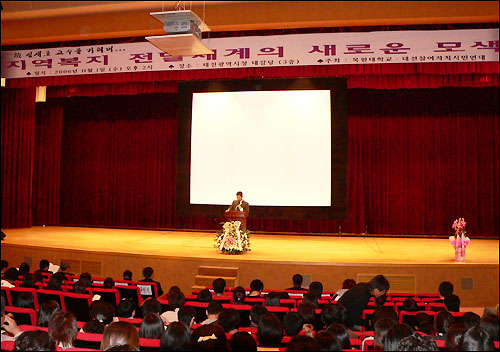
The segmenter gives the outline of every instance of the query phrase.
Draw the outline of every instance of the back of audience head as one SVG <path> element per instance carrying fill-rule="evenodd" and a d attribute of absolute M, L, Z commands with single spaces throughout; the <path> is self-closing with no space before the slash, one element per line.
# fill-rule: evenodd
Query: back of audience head
<path fill-rule="evenodd" d="M 286 347 L 286 351 L 318 351 L 322 350 L 321 347 L 315 339 L 309 336 L 303 335 L 297 335 L 292 338 L 288 343 Z"/>
<path fill-rule="evenodd" d="M 68 312 L 60 311 L 56 311 L 52 316 L 49 322 L 48 326 L 48 330 L 50 337 L 54 342 L 56 346 L 60 346 L 64 348 L 68 348 L 73 347 L 74 342 L 76 338 L 78 331 L 77 322 L 75 317 L 72 313 Z"/>
<path fill-rule="evenodd" d="M 90 305 L 90 314 L 91 318 L 99 321 L 105 325 L 110 324 L 113 320 L 115 313 L 115 308 L 109 302 L 102 300 L 94 300 Z"/>
<path fill-rule="evenodd" d="M 434 322 L 434 329 L 436 333 L 440 336 L 445 336 L 450 326 L 454 324 L 454 318 L 451 313 L 443 309 L 444 310 L 442 310 L 436 314 Z"/>
<path fill-rule="evenodd" d="M 407 298 L 402 304 L 400 310 L 403 311 L 408 311 L 412 312 L 417 311 L 419 310 L 418 306 L 416 302 L 413 298 Z"/>
<path fill-rule="evenodd" d="M 71 267 L 70 268 L 70 264 L 69 262 L 61 261 L 60 266 L 60 270 L 61 272 L 65 272 L 69 270 Z"/>
<path fill-rule="evenodd" d="M 234 303 L 243 303 L 245 300 L 246 296 L 246 292 L 244 288 L 240 286 L 239 286 L 235 288 L 233 292 L 233 299 Z"/>
<path fill-rule="evenodd" d="M 19 269 L 19 275 L 21 275 L 23 276 L 29 273 L 30 271 L 30 265 L 28 263 L 24 262 L 20 264 Z"/>
<path fill-rule="evenodd" d="M 336 323 L 332 323 L 326 330 L 330 332 L 335 336 L 342 348 L 343 349 L 350 349 L 352 348 L 348 331 L 347 330 L 344 325 Z"/>
<path fill-rule="evenodd" d="M 371 292 L 373 292 L 372 294 L 377 298 L 378 298 L 386 294 L 390 287 L 389 281 L 382 275 L 378 275 L 374 277 L 373 277 L 368 284 Z"/>
<path fill-rule="evenodd" d="M 280 294 L 277 292 L 269 292 L 265 297 L 266 306 L 276 306 L 276 307 L 280 306 Z"/>
<path fill-rule="evenodd" d="M 356 285 L 356 281 L 352 279 L 348 279 L 344 280 L 342 285 L 342 289 L 346 289 L 348 290 L 355 286 Z"/>
<path fill-rule="evenodd" d="M 180 308 L 178 312 L 178 321 L 182 322 L 191 328 L 194 322 L 196 315 L 196 309 L 193 307 L 189 306 L 185 306 L 181 308 Z"/>
<path fill-rule="evenodd" d="M 257 329 L 257 337 L 260 346 L 267 347 L 278 347 L 280 344 L 283 337 L 283 331 L 282 324 L 278 316 L 272 313 L 266 313 L 261 319 Z"/>
<path fill-rule="evenodd" d="M 465 351 L 494 351 L 495 349 L 493 341 L 487 331 L 478 326 L 473 326 L 466 331 L 463 335 L 460 341 L 459 349 Z"/>
<path fill-rule="evenodd" d="M 451 294 L 453 294 L 454 288 L 453 284 L 447 281 L 442 281 L 444 282 L 441 282 L 438 289 L 439 291 L 440 296 L 444 299 L 446 297 Z"/>
<path fill-rule="evenodd" d="M 263 282 L 257 278 L 250 283 L 250 290 L 253 292 L 259 292 L 259 293 L 263 290 L 264 286 Z"/>
<path fill-rule="evenodd" d="M 447 310 L 451 312 L 459 312 L 460 310 L 460 300 L 458 296 L 454 294 L 450 294 L 444 298 L 444 303 L 446 307 Z"/>
<path fill-rule="evenodd" d="M 92 287 L 92 278 L 90 273 L 86 272 L 80 274 L 79 281 L 82 281 L 88 288 Z"/>
<path fill-rule="evenodd" d="M 19 277 L 19 273 L 17 268 L 11 267 L 6 270 L 2 278 L 2 280 L 5 280 L 11 283 L 15 282 L 14 281 L 18 280 Z"/>
<path fill-rule="evenodd" d="M 113 278 L 109 277 L 105 278 L 103 285 L 104 287 L 104 289 L 111 289 L 115 287 L 115 282 Z"/>
<path fill-rule="evenodd" d="M 462 322 L 466 327 L 468 329 L 474 326 L 479 326 L 479 325 L 481 321 L 481 317 L 477 314 L 473 312 L 467 312 L 465 313 L 464 313 L 461 320 Z"/>
<path fill-rule="evenodd" d="M 87 293 L 87 289 L 89 286 L 88 287 L 85 281 L 79 280 L 74 285 L 73 289 L 74 293 L 81 294 L 85 294 Z"/>
<path fill-rule="evenodd" d="M 240 325 L 240 317 L 239 313 L 236 309 L 232 308 L 227 308 L 229 309 L 225 309 L 219 314 L 217 323 L 223 328 L 226 333 L 231 333 L 238 329 Z"/>
<path fill-rule="evenodd" d="M 395 326 L 398 322 L 398 315 L 395 310 L 390 307 L 384 306 L 382 306 L 375 309 L 371 319 L 372 325 L 373 327 L 379 319 L 383 319 L 383 318 L 391 320 Z"/>
<path fill-rule="evenodd" d="M 310 291 L 309 291 L 303 294 L 303 303 L 308 303 L 312 304 L 315 308 L 318 308 L 319 304 L 318 303 L 318 299 L 315 293 Z"/>
<path fill-rule="evenodd" d="M 422 332 L 428 335 L 432 335 L 434 333 L 433 322 L 432 317 L 427 314 L 422 312 L 418 312 L 414 317 L 415 327 L 414 325 L 414 330 Z"/>
<path fill-rule="evenodd" d="M 188 326 L 181 322 L 171 322 L 168 326 L 165 332 L 162 334 L 160 342 L 160 351 L 183 351 L 190 350 L 191 344 L 191 331 Z"/>
<path fill-rule="evenodd" d="M 108 325 L 104 331 L 101 343 L 101 350 L 106 350 L 111 347 L 116 346 L 126 345 L 130 345 L 135 346 L 138 350 L 139 346 L 139 337 L 138 332 L 136 328 L 133 324 L 126 322 L 118 321 L 120 322 L 114 322 Z"/>
<path fill-rule="evenodd" d="M 445 337 L 445 349 L 448 351 L 459 351 L 460 342 L 463 335 L 467 330 L 467 327 L 462 323 L 455 323 L 449 327 L 448 331 Z"/>
<path fill-rule="evenodd" d="M 156 339 L 160 339 L 162 334 L 164 331 L 164 324 L 162 319 L 158 313 L 150 313 L 143 317 L 140 327 L 139 332 L 139 337 L 142 338 Z"/>
<path fill-rule="evenodd" d="M 49 322 L 54 313 L 55 313 L 60 310 L 60 307 L 58 302 L 52 300 L 48 300 L 41 303 L 39 310 L 38 312 L 37 325 L 37 326 L 44 327 L 48 327 Z"/>
<path fill-rule="evenodd" d="M 112 346 L 106 349 L 105 351 L 140 351 L 140 349 L 135 346 L 126 344 L 124 345 L 118 345 Z"/>
<path fill-rule="evenodd" d="M 374 347 L 377 349 L 383 350 L 384 348 L 384 343 L 385 337 L 390 328 L 396 324 L 397 323 L 392 320 L 387 318 L 381 318 L 376 321 L 376 322 L 374 326 Z"/>
<path fill-rule="evenodd" d="M 250 311 L 250 316 L 251 322 L 255 324 L 256 325 L 258 325 L 260 320 L 262 316 L 268 313 L 268 309 L 262 304 L 257 304 L 253 306 L 252 307 Z"/>
<path fill-rule="evenodd" d="M 296 312 L 290 312 L 284 316 L 283 321 L 284 333 L 285 331 L 286 336 L 295 336 L 299 334 L 302 330 L 303 325 L 304 321 L 300 314 Z"/>
<path fill-rule="evenodd" d="M 20 287 L 29 288 L 35 288 L 35 277 L 34 275 L 30 273 L 27 273 L 23 275 L 22 283 L 21 283 Z"/>
<path fill-rule="evenodd" d="M 479 326 L 487 331 L 493 341 L 498 341 L 499 339 L 499 315 L 485 314 L 481 320 Z"/>
<path fill-rule="evenodd" d="M 226 281 L 222 278 L 218 278 L 214 280 L 212 284 L 213 286 L 214 292 L 217 294 L 223 294 L 224 291 L 226 286 Z"/>
<path fill-rule="evenodd" d="M 134 300 L 125 298 L 120 301 L 120 302 L 117 307 L 116 312 L 116 316 L 119 317 L 127 318 L 131 318 L 134 316 L 136 307 Z"/>
<path fill-rule="evenodd" d="M 60 276 L 56 276 L 55 274 L 51 276 L 47 285 L 47 289 L 50 290 L 58 290 L 58 291 L 62 290 L 62 281 Z"/>
<path fill-rule="evenodd" d="M 325 330 L 318 332 L 315 337 L 315 339 L 318 344 L 320 348 L 320 351 L 342 351 L 342 348 L 339 342 L 333 333 L 332 333 L 328 331 Z"/>
<path fill-rule="evenodd" d="M 34 330 L 32 331 L 26 331 L 17 337 L 15 341 L 15 351 L 51 351 L 55 350 L 55 344 L 51 339 L 48 332 L 40 330 Z"/>
<path fill-rule="evenodd" d="M 39 264 L 40 270 L 45 271 L 47 271 L 49 269 L 50 263 L 47 259 L 42 259 Z"/>
<path fill-rule="evenodd" d="M 407 337 L 403 338 L 400 342 L 397 349 L 399 351 L 438 351 L 437 345 L 432 338 L 427 336 L 423 336 L 417 333 Z"/>
<path fill-rule="evenodd" d="M 238 332 L 234 334 L 233 334 L 230 340 L 230 350 L 233 351 L 257 351 L 257 344 L 255 340 L 251 335 L 246 332 Z"/>
<path fill-rule="evenodd" d="M 218 316 L 223 309 L 222 303 L 218 301 L 214 300 L 210 302 L 207 307 L 207 315 L 216 315 Z"/>
<path fill-rule="evenodd" d="M 16 302 L 16 306 L 20 308 L 28 308 L 35 309 L 35 301 L 34 296 L 32 292 L 23 292 L 18 295 Z"/>
<path fill-rule="evenodd" d="M 182 292 L 179 286 L 174 285 L 170 287 L 168 292 L 167 296 L 172 293 L 176 292 L 177 293 Z"/>
<path fill-rule="evenodd" d="M 193 331 L 191 337 L 192 345 L 195 350 L 202 351 L 220 351 L 218 350 L 226 351 L 228 350 L 227 341 L 226 335 L 223 328 L 217 324 L 207 324 L 199 327 Z"/>
<path fill-rule="evenodd" d="M 196 300 L 199 302 L 211 302 L 212 300 L 212 296 L 211 292 L 207 289 L 203 289 L 198 293 L 197 298 Z"/>
<path fill-rule="evenodd" d="M 175 309 L 183 307 L 185 303 L 185 295 L 181 292 L 172 292 L 168 294 L 168 301 L 170 308 L 175 310 Z"/>
<path fill-rule="evenodd" d="M 142 315 L 143 317 L 150 313 L 156 313 L 161 314 L 162 312 L 162 306 L 160 302 L 156 299 L 150 298 L 144 301 L 142 305 Z M 169 299 L 169 303 L 170 305 L 170 301 Z"/>
<path fill-rule="evenodd" d="M 149 279 L 151 279 L 154 273 L 154 271 L 152 267 L 145 267 L 143 270 L 143 274 L 144 278 Z"/>
<path fill-rule="evenodd" d="M 314 294 L 315 295 L 317 300 L 320 300 L 322 296 L 323 290 L 323 286 L 321 282 L 317 281 L 314 281 L 310 284 L 308 292 L 310 292 Z"/>
<path fill-rule="evenodd" d="M 101 322 L 95 319 L 92 319 L 88 321 L 83 328 L 83 331 L 87 333 L 90 333 L 103 334 L 103 333 L 105 329 L 105 325 Z"/>
<path fill-rule="evenodd" d="M 123 273 L 123 280 L 128 281 L 132 281 L 132 275 L 133 275 L 131 271 L 127 269 Z"/>
<path fill-rule="evenodd" d="M 305 302 L 298 306 L 297 311 L 301 316 L 303 318 L 304 324 L 311 324 L 314 322 L 315 316 L 315 307 L 311 303 Z"/>
<path fill-rule="evenodd" d="M 344 324 L 345 316 L 345 309 L 342 305 L 334 304 L 328 304 L 323 306 L 321 313 L 321 320 L 323 325 L 327 327 L 333 323 Z"/>
<path fill-rule="evenodd" d="M 399 324 L 395 325 L 388 330 L 386 336 L 384 340 L 384 351 L 396 351 L 400 341 L 404 338 L 410 336 L 414 333 L 413 329 L 407 324 Z"/>
<path fill-rule="evenodd" d="M 292 279 L 294 286 L 301 286 L 303 282 L 303 276 L 300 274 L 294 274 L 292 278 Z"/>

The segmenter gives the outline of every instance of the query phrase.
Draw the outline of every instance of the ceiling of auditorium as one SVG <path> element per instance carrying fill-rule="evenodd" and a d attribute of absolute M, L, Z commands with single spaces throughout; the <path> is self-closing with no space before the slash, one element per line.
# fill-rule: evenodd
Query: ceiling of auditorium
<path fill-rule="evenodd" d="M 65 41 L 132 37 L 164 34 L 161 24 L 150 16 L 150 12 L 173 11 L 178 5 L 194 12 L 215 32 L 272 29 L 394 25 L 445 24 L 474 23 L 494 23 L 499 21 L 499 1 L 206 1 L 2 1 L 1 28 L 1 45 L 60 42 Z"/>

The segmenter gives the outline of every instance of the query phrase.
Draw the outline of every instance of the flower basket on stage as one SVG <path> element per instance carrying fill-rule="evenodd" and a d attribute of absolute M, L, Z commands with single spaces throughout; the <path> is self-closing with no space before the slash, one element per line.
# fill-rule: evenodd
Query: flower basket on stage
<path fill-rule="evenodd" d="M 449 237 L 450 244 L 455 248 L 455 261 L 465 261 L 466 248 L 470 242 L 469 238 L 465 236 L 466 230 L 465 232 L 465 227 L 466 223 L 463 217 L 455 220 L 452 227 L 455 231 L 455 235 Z"/>
<path fill-rule="evenodd" d="M 223 223 L 223 227 L 222 231 L 218 231 L 215 240 L 215 248 L 218 248 L 222 253 L 229 254 L 240 254 L 250 250 L 250 245 L 249 236 L 250 232 L 246 229 L 240 229 L 241 223 L 240 221 L 228 221 Z"/>

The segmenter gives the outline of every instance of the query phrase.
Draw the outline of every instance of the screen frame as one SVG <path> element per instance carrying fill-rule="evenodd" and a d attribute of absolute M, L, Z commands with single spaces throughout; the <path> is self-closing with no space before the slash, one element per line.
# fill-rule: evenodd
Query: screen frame
<path fill-rule="evenodd" d="M 345 219 L 347 212 L 347 163 L 348 141 L 347 108 L 347 78 L 343 77 L 319 78 L 305 78 L 275 79 L 214 80 L 194 81 L 181 81 L 178 85 L 178 114 L 177 147 L 176 198 L 176 216 L 222 217 L 233 200 L 229 198 L 227 206 L 219 205 L 190 204 L 191 134 L 192 106 L 193 94 L 207 92 L 294 90 L 330 90 L 331 117 L 331 206 L 254 206 L 250 205 L 250 218 L 295 219 Z M 238 191 L 242 191 L 245 196 L 245 190 L 234 190 L 234 200 Z"/>

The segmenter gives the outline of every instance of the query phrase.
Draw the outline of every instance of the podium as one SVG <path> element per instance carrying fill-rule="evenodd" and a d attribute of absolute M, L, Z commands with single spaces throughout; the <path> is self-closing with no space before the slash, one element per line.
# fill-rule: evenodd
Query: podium
<path fill-rule="evenodd" d="M 240 228 L 243 230 L 247 229 L 246 228 L 246 221 L 248 216 L 248 212 L 236 211 L 226 211 L 225 213 L 226 221 L 238 221 L 242 222 Z"/>

